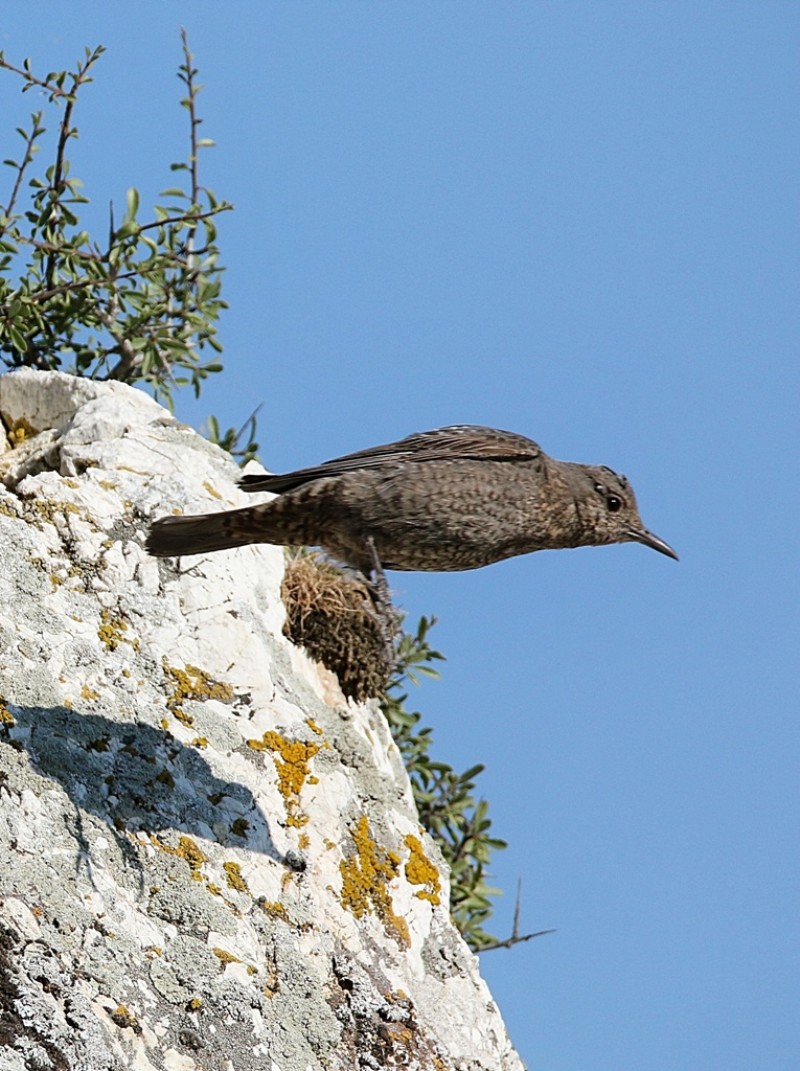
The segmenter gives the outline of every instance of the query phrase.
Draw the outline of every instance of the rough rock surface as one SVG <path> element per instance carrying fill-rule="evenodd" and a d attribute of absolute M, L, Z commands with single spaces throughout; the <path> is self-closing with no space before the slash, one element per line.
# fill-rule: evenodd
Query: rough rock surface
<path fill-rule="evenodd" d="M 345 703 L 334 682 L 281 635 L 281 548 L 252 547 L 182 563 L 150 560 L 141 546 L 148 519 L 174 509 L 192 512 L 243 504 L 232 461 L 135 389 L 22 370 L 0 377 L 0 677 L 0 1069 L 124 1069 L 305 1071 L 372 1068 L 520 1070 L 521 1066 L 473 957 L 448 920 L 447 880 L 437 848 L 418 826 L 407 777 L 379 710 Z"/>

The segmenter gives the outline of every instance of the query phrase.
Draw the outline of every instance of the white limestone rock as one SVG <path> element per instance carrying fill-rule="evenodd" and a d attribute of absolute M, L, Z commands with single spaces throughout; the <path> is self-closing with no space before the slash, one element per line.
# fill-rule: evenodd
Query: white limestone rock
<path fill-rule="evenodd" d="M 3 1029 L 0 1068 L 27 1068 L 318 1071 L 386 1068 L 520 1071 L 521 1067 L 472 955 L 449 922 L 447 880 L 438 850 L 418 825 L 408 781 L 384 720 L 375 705 L 348 705 L 314 664 L 282 637 L 282 548 L 254 547 L 176 562 L 156 562 L 142 548 L 148 521 L 172 510 L 200 512 L 253 502 L 234 486 L 238 471 L 228 456 L 177 422 L 146 395 L 127 386 L 23 369 L 0 377 L 0 414 L 10 448 L 0 453 L 0 1007 Z"/>

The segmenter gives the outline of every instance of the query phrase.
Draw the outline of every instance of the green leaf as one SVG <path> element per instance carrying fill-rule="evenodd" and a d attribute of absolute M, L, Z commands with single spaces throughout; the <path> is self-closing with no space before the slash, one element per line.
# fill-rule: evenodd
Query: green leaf
<path fill-rule="evenodd" d="M 138 190 L 134 187 L 130 187 L 127 191 L 126 196 L 126 208 L 127 216 L 132 220 L 134 220 L 138 212 L 140 199 Z"/>

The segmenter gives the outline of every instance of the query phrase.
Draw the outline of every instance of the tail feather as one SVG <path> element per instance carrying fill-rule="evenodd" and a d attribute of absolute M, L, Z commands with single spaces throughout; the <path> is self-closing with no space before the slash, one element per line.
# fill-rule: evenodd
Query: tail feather
<path fill-rule="evenodd" d="M 158 557 L 168 557 L 212 552 L 249 544 L 254 542 L 265 541 L 259 532 L 254 532 L 252 527 L 241 523 L 244 518 L 237 517 L 237 513 L 250 513 L 251 509 L 193 516 L 173 516 L 160 518 L 152 524 L 146 540 L 146 548 L 151 555 Z"/>

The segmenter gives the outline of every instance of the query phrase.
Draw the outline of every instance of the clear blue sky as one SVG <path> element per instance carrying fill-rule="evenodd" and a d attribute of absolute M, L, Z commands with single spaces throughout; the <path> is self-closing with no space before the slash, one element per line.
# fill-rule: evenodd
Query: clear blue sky
<path fill-rule="evenodd" d="M 533 555 L 472 573 L 391 577 L 409 615 L 438 614 L 435 642 L 448 656 L 443 678 L 414 696 L 436 733 L 437 755 L 462 769 L 480 760 L 496 832 L 512 845 L 496 857 L 495 880 L 506 889 L 493 926 L 503 936 L 510 930 L 516 877 L 524 878 L 523 927 L 557 927 L 557 934 L 481 960 L 520 1054 L 535 1071 L 793 1071 L 800 1059 L 798 861 L 798 475 L 800 6 L 793 2 L 262 3 L 5 5 L 0 44 L 12 61 L 29 54 L 39 71 L 70 65 L 88 43 L 110 49 L 79 108 L 74 169 L 101 206 L 137 184 L 144 202 L 172 180 L 166 165 L 183 150 L 184 114 L 178 106 L 179 24 L 186 25 L 202 73 L 204 132 L 219 144 L 204 160 L 205 181 L 237 208 L 220 226 L 230 310 L 222 324 L 226 368 L 196 405 L 182 399 L 178 414 L 198 426 L 213 411 L 225 426 L 241 423 L 259 401 L 263 461 L 278 471 L 456 421 L 484 423 L 527 433 L 557 457 L 611 465 L 632 478 L 646 523 L 682 554 L 678 564 L 637 545 Z M 10 133 L 38 103 L 6 76 L 0 79 L 2 157 L 17 149 Z"/>

